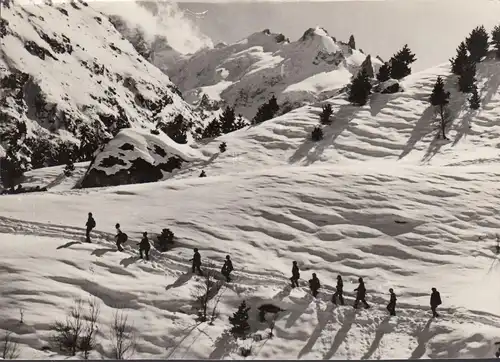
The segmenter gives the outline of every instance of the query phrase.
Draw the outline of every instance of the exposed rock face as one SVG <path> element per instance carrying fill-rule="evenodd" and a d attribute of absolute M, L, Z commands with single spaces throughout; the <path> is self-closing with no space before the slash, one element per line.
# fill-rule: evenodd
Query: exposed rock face
<path fill-rule="evenodd" d="M 370 78 L 374 78 L 374 71 L 372 62 L 371 57 L 371 55 L 368 55 L 361 65 L 361 69 L 366 71 L 368 75 Z"/>
<path fill-rule="evenodd" d="M 91 163 L 81 183 L 81 188 L 111 186 L 159 181 L 176 169 L 180 169 L 183 164 L 196 158 L 197 154 L 188 145 L 179 145 L 161 132 L 157 135 L 147 131 L 131 129 L 122 129 L 114 139 L 110 141 Z"/>

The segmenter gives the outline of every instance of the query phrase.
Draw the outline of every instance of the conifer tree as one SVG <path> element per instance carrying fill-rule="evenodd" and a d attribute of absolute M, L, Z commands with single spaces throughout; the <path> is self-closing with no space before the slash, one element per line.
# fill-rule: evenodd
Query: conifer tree
<path fill-rule="evenodd" d="M 416 61 L 415 54 L 412 53 L 407 44 L 405 46 L 397 53 L 392 57 L 390 61 L 391 65 L 391 78 L 399 80 L 411 74 L 411 69 L 409 65 Z"/>
<path fill-rule="evenodd" d="M 222 134 L 226 134 L 234 131 L 237 130 L 235 121 L 236 119 L 234 111 L 234 109 L 228 106 L 227 106 L 224 111 L 222 115 L 220 116 L 219 121 Z"/>
<path fill-rule="evenodd" d="M 278 105 L 276 97 L 273 95 L 270 100 L 266 103 L 260 106 L 256 115 L 252 121 L 253 124 L 259 124 L 265 121 L 272 119 L 278 111 L 279 109 L 279 105 Z"/>
<path fill-rule="evenodd" d="M 467 47 L 464 41 L 462 41 L 457 49 L 457 54 L 455 58 L 450 59 L 451 65 L 451 69 L 453 74 L 460 75 L 463 73 L 463 70 L 466 63 L 469 62 Z"/>
<path fill-rule="evenodd" d="M 458 84 L 459 84 L 459 90 L 464 93 L 468 93 L 472 91 L 474 85 L 476 72 L 476 64 L 470 60 L 464 63 L 461 75 L 460 73 Z"/>
<path fill-rule="evenodd" d="M 229 317 L 229 320 L 232 326 L 230 333 L 236 338 L 240 338 L 245 339 L 250 330 L 250 326 L 248 322 L 249 317 L 248 312 L 251 308 L 246 306 L 246 302 L 244 300 L 233 315 L 233 317 Z"/>
<path fill-rule="evenodd" d="M 220 123 L 218 119 L 213 119 L 206 127 L 203 131 L 202 134 L 202 138 L 212 138 L 219 137 L 221 134 L 221 127 Z"/>
<path fill-rule="evenodd" d="M 386 62 L 379 68 L 379 71 L 377 75 L 376 76 L 377 80 L 381 82 L 384 82 L 390 79 L 391 75 L 391 68 L 390 64 Z"/>
<path fill-rule="evenodd" d="M 333 113 L 332 107 L 331 104 L 327 104 L 322 106 L 322 112 L 320 115 L 320 123 L 324 125 L 329 125 L 331 124 L 331 120 L 330 118 Z"/>
<path fill-rule="evenodd" d="M 238 130 L 243 128 L 247 126 L 248 125 L 246 121 L 244 120 L 242 115 L 240 114 L 239 113 L 238 118 L 235 123 L 236 123 L 236 129 Z"/>
<path fill-rule="evenodd" d="M 500 25 L 496 25 L 492 31 L 492 42 L 494 46 L 496 49 L 497 58 L 500 58 Z"/>
<path fill-rule="evenodd" d="M 323 131 L 321 127 L 320 126 L 316 126 L 313 130 L 311 134 L 311 139 L 316 142 L 322 140 L 323 138 Z"/>
<path fill-rule="evenodd" d="M 472 90 L 472 94 L 469 100 L 470 109 L 475 110 L 479 109 L 481 100 L 478 93 L 477 87 L 478 86 L 474 85 Z"/>
<path fill-rule="evenodd" d="M 485 56 L 486 56 L 489 49 L 489 36 L 484 27 L 485 26 L 479 26 L 474 29 L 466 39 L 467 48 L 470 54 L 471 61 L 478 63 Z"/>
<path fill-rule="evenodd" d="M 348 100 L 349 102 L 357 105 L 362 106 L 366 104 L 371 91 L 372 86 L 369 79 L 368 75 L 365 70 L 360 71 L 356 77 L 352 80 L 349 91 L 348 96 Z"/>
<path fill-rule="evenodd" d="M 429 99 L 430 103 L 434 106 L 438 106 L 440 113 L 440 126 L 442 134 L 443 139 L 446 139 L 445 129 L 446 123 L 444 111 L 446 106 L 449 102 L 450 92 L 446 91 L 445 89 L 443 80 L 441 76 L 438 76 L 431 95 Z"/>

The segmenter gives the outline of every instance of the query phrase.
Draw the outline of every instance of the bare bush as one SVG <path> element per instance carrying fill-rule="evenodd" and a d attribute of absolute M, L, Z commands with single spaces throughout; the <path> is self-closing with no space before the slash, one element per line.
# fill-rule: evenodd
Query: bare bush
<path fill-rule="evenodd" d="M 220 288 L 218 292 L 217 298 L 213 304 L 214 304 L 210 318 L 210 320 L 209 324 L 212 325 L 213 325 L 215 320 L 219 317 L 220 314 L 218 308 L 217 308 L 221 298 L 226 288 L 224 287 L 225 288 Z"/>
<path fill-rule="evenodd" d="M 3 339 L 2 346 L 2 359 L 12 360 L 13 359 L 17 359 L 19 356 L 19 347 L 17 342 L 13 341 L 11 337 L 12 333 L 13 332 L 7 331 L 6 331 Z"/>
<path fill-rule="evenodd" d="M 199 309 L 198 314 L 199 321 L 203 322 L 207 321 L 207 312 L 210 301 L 217 295 L 223 284 L 221 281 L 216 280 L 215 275 L 216 277 L 217 272 L 212 269 L 206 268 L 203 277 L 203 283 L 196 288 L 192 295 L 195 299 Z M 216 306 L 213 313 L 215 319 L 216 310 Z"/>
<path fill-rule="evenodd" d="M 110 328 L 111 330 L 111 339 L 113 347 L 113 358 L 120 360 L 126 359 L 126 358 L 131 356 L 135 352 L 136 344 L 136 337 L 132 330 L 132 326 L 128 322 L 128 316 L 122 311 L 117 310 L 114 315 L 114 318 Z"/>
<path fill-rule="evenodd" d="M 85 320 L 85 326 L 83 330 L 82 335 L 79 342 L 79 348 L 83 353 L 83 357 L 85 360 L 89 359 L 90 352 L 95 349 L 96 344 L 96 340 L 97 324 L 99 319 L 100 311 L 100 306 L 95 298 L 90 300 L 89 299 L 88 311 L 84 318 Z"/>

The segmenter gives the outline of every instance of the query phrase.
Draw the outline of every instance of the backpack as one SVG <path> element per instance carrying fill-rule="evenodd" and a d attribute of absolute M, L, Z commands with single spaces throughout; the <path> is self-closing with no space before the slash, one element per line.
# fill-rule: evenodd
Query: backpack
<path fill-rule="evenodd" d="M 119 236 L 120 242 L 120 243 L 124 243 L 128 240 L 128 236 L 127 234 L 122 232 Z"/>
<path fill-rule="evenodd" d="M 96 224 L 95 219 L 92 219 L 91 221 L 91 225 L 89 225 L 93 228 L 97 227 L 96 226 Z"/>

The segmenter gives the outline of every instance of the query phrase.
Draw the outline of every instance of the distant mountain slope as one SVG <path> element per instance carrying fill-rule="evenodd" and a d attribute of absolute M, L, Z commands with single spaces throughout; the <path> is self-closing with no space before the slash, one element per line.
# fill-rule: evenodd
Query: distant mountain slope
<path fill-rule="evenodd" d="M 0 58 L 0 156 L 8 151 L 11 158 L 33 167 L 63 163 L 68 151 L 60 143 L 68 142 L 79 146 L 82 155 L 79 160 L 88 160 L 99 146 L 122 128 L 132 127 L 151 128 L 154 122 L 161 120 L 167 122 L 180 113 L 188 121 L 198 122 L 199 118 L 192 111 L 191 107 L 183 101 L 177 89 L 165 74 L 141 57 L 133 47 L 114 27 L 107 17 L 83 1 L 79 2 L 53 4 L 48 1 L 37 5 L 12 3 L 2 9 L 2 18 L 0 26 L 0 46 L 2 50 Z"/>
<path fill-rule="evenodd" d="M 203 49 L 188 58 L 165 70 L 182 91 L 188 101 L 195 103 L 205 94 L 211 99 L 224 101 L 248 118 L 253 118 L 259 105 L 265 102 L 274 94 L 280 103 L 287 103 L 293 107 L 309 102 L 325 99 L 335 94 L 349 82 L 352 75 L 357 73 L 367 56 L 359 50 L 353 49 L 347 44 L 337 41 L 321 28 L 308 29 L 298 41 L 290 42 L 284 35 L 272 33 L 268 30 L 255 33 L 239 42 L 230 45 L 220 44 L 213 49 Z M 376 71 L 382 63 L 379 59 L 371 57 L 372 67 Z"/>

